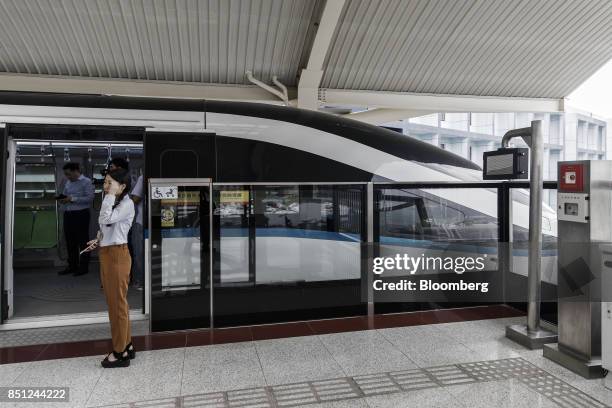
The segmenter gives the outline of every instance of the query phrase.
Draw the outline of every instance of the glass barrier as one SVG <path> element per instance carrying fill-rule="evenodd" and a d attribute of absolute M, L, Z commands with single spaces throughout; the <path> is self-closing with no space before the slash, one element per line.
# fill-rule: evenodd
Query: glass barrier
<path fill-rule="evenodd" d="M 218 284 L 243 283 L 253 282 L 253 272 L 249 260 L 249 244 L 250 200 L 251 192 L 249 186 L 225 186 L 220 190 L 215 191 L 215 203 L 214 216 L 218 219 L 219 225 L 218 229 L 219 237 L 219 269 Z"/>
<path fill-rule="evenodd" d="M 351 194 L 345 187 L 339 195 L 339 189 L 332 186 L 299 186 L 261 187 L 257 186 L 254 190 L 254 208 L 256 220 L 256 242 L 255 267 L 257 284 L 292 282 L 317 282 L 340 280 L 360 279 L 360 260 L 361 222 L 351 226 L 348 217 L 355 212 L 358 219 L 361 214 L 361 197 L 359 193 L 353 202 L 340 200 Z"/>
<path fill-rule="evenodd" d="M 215 241 L 214 290 L 213 297 L 215 326 L 220 326 L 365 314 L 366 308 L 361 299 L 361 247 L 365 239 L 365 185 L 216 185 L 213 192 Z"/>
<path fill-rule="evenodd" d="M 200 220 L 202 216 L 206 217 L 208 210 L 206 203 L 200 198 L 201 186 L 178 186 L 178 192 L 175 198 L 166 198 L 153 201 L 152 211 L 160 215 L 161 239 L 161 291 L 200 289 L 202 284 L 201 263 L 201 231 Z"/>
<path fill-rule="evenodd" d="M 421 184 L 394 183 L 304 184 L 258 184 L 214 183 L 210 186 L 180 185 L 176 198 L 151 200 L 152 221 L 158 226 L 152 230 L 153 249 L 152 257 L 160 261 L 158 269 L 152 269 L 154 305 L 162 303 L 157 295 L 185 303 L 182 307 L 193 311 L 193 321 L 204 321 L 205 310 L 212 314 L 214 328 L 218 327 L 364 315 L 368 312 L 368 301 L 373 302 L 375 313 L 384 313 L 506 303 L 522 307 L 527 297 L 528 194 L 520 188 L 526 183 L 491 183 Z M 554 209 L 545 206 L 543 224 L 543 299 L 556 299 L 556 215 Z M 201 240 L 212 239 L 212 267 L 210 276 L 203 256 L 206 247 Z M 197 223 L 209 210 L 208 192 L 212 199 L 212 226 Z M 543 319 L 555 321 L 555 312 L 543 307 Z M 209 299 L 209 278 L 213 284 Z M 166 316 L 169 321 L 179 316 Z M 185 295 L 193 291 L 195 297 Z"/>
<path fill-rule="evenodd" d="M 469 302 L 482 303 L 490 301 L 499 303 L 503 301 L 503 280 L 498 261 L 499 227 L 497 211 L 497 188 L 415 188 L 409 185 L 374 185 L 374 239 L 375 243 L 374 275 L 374 299 L 377 312 L 407 311 L 451 306 Z M 473 291 L 452 289 L 455 284 L 481 285 Z"/>

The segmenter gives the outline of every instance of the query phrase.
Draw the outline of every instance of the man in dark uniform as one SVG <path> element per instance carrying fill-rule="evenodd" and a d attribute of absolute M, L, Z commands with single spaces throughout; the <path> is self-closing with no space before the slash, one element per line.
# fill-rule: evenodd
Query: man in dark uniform
<path fill-rule="evenodd" d="M 89 252 L 79 255 L 80 250 L 85 249 L 89 240 L 90 210 L 94 197 L 94 187 L 90 179 L 81 174 L 79 163 L 70 162 L 63 166 L 64 174 L 67 179 L 63 192 L 63 197 L 58 201 L 62 204 L 64 211 L 64 231 L 67 247 L 69 267 L 58 273 L 62 275 L 71 273 L 75 276 L 86 274 L 88 272 L 89 260 Z"/>

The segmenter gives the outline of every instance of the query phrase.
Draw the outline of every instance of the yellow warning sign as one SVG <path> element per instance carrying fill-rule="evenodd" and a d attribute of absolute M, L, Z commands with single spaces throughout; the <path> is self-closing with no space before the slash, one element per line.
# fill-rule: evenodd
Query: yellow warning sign
<path fill-rule="evenodd" d="M 220 191 L 220 203 L 236 203 L 247 204 L 249 201 L 249 191 L 245 190 L 231 190 L 227 191 Z"/>
<path fill-rule="evenodd" d="M 178 198 L 179 202 L 193 204 L 199 204 L 200 202 L 200 191 L 179 191 Z"/>
<path fill-rule="evenodd" d="M 179 204 L 179 205 L 194 204 L 200 204 L 200 191 L 178 191 L 177 197 L 173 199 L 162 199 L 162 205 Z"/>
<path fill-rule="evenodd" d="M 161 210 L 161 227 L 174 227 L 175 225 L 175 218 L 176 208 L 172 206 L 164 206 Z"/>

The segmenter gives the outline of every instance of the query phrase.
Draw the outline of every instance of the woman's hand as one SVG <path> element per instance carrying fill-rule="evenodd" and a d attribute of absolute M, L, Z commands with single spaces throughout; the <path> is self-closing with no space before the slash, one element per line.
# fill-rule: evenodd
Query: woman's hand
<path fill-rule="evenodd" d="M 95 239 L 88 242 L 87 243 L 87 247 L 81 252 L 83 253 L 92 251 L 98 247 L 99 241 L 98 239 Z"/>

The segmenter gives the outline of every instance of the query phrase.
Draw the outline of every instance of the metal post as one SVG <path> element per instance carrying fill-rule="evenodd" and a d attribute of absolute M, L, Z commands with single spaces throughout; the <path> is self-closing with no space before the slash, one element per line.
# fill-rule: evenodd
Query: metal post
<path fill-rule="evenodd" d="M 366 278 L 367 282 L 367 303 L 368 323 L 368 327 L 373 328 L 374 326 L 374 299 L 372 281 L 373 282 L 372 273 L 374 250 L 374 230 L 373 226 L 374 212 L 374 196 L 373 183 L 369 182 L 367 186 L 367 262 Z"/>
<path fill-rule="evenodd" d="M 528 305 L 527 328 L 530 333 L 534 333 L 538 331 L 540 323 L 541 274 L 542 214 L 543 179 L 542 170 L 543 148 L 542 121 L 532 121 L 531 151 L 530 166 L 530 191 L 529 234 L 528 267 Z"/>
<path fill-rule="evenodd" d="M 542 219 L 543 176 L 542 172 L 543 150 L 542 120 L 531 121 L 531 127 L 508 131 L 502 138 L 502 146 L 507 147 L 509 140 L 515 137 L 522 137 L 531 149 L 530 170 L 530 194 L 528 272 L 527 325 L 520 325 L 506 326 L 506 336 L 530 349 L 542 348 L 544 344 L 557 342 L 557 334 L 540 328 L 541 269 Z"/>
<path fill-rule="evenodd" d="M 499 265 L 498 269 L 502 274 L 501 279 L 503 283 L 503 302 L 507 303 L 508 296 L 507 291 L 509 275 L 512 270 L 512 228 L 513 224 L 512 219 L 512 189 L 505 182 L 498 190 L 498 208 L 499 228 L 498 243 Z"/>
<path fill-rule="evenodd" d="M 214 211 L 214 190 L 213 192 L 214 185 L 210 181 L 206 187 L 209 189 L 209 206 L 208 210 L 209 224 L 209 231 L 207 232 L 209 235 L 209 249 L 208 247 L 209 255 L 209 287 L 210 297 L 209 301 L 210 313 L 209 318 L 210 322 L 209 326 L 211 330 L 215 328 L 214 323 L 214 252 L 214 229 L 213 227 L 214 219 L 213 215 Z"/>

